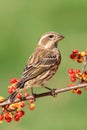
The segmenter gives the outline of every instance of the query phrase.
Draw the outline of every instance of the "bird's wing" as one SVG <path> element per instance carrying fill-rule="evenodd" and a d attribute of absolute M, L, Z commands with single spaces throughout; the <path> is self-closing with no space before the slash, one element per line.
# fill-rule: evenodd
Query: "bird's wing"
<path fill-rule="evenodd" d="M 24 70 L 21 80 L 22 83 L 25 83 L 27 81 L 37 77 L 38 76 L 42 73 L 50 69 L 50 67 L 52 67 L 55 63 L 56 65 L 57 59 L 56 54 L 51 51 L 40 50 L 40 51 L 37 52 L 37 51 L 33 54 L 32 55 L 30 59 L 29 59 L 27 64 Z"/>

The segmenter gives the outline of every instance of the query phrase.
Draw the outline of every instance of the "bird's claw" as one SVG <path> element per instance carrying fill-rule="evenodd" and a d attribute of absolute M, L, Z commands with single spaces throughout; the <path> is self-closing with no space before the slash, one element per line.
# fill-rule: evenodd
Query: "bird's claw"
<path fill-rule="evenodd" d="M 51 96 L 55 97 L 56 95 L 55 91 L 57 90 L 55 89 L 51 89 Z"/>

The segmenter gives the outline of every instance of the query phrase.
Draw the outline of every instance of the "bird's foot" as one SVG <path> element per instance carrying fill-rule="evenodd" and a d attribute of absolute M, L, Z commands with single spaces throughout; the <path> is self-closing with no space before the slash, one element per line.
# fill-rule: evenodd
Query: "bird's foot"
<path fill-rule="evenodd" d="M 55 97 L 56 95 L 55 90 L 57 90 L 53 88 L 53 89 L 50 88 L 46 86 L 43 87 L 46 88 L 46 89 L 51 91 L 51 96 Z"/>
<path fill-rule="evenodd" d="M 54 98 L 56 96 L 56 92 L 55 94 L 56 89 L 51 89 L 51 94 Z"/>

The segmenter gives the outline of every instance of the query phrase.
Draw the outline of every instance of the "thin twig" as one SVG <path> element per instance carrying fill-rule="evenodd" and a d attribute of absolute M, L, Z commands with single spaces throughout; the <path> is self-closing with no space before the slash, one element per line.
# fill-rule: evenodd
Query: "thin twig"
<path fill-rule="evenodd" d="M 35 101 L 38 97 L 39 98 L 47 96 L 52 96 L 52 92 L 50 91 L 42 93 L 38 94 L 35 94 L 31 96 L 25 97 L 27 98 L 23 97 L 22 99 L 15 99 L 15 101 L 13 103 L 17 103 L 23 101 L 31 99 L 35 99 Z M 73 86 L 64 88 L 56 89 L 55 91 L 55 95 L 65 92 L 76 89 L 80 88 L 84 88 L 87 87 L 87 83 L 83 83 L 85 84 L 80 84 Z M 12 104 L 10 101 L 11 100 L 7 100 L 5 101 L 1 103 L 0 102 L 0 107 L 3 106 L 9 105 Z"/>

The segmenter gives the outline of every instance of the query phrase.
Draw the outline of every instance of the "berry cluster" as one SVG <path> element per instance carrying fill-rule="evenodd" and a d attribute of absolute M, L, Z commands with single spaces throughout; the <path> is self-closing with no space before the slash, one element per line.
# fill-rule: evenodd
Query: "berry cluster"
<path fill-rule="evenodd" d="M 87 71 L 85 70 L 84 69 L 82 73 L 81 70 L 77 69 L 77 70 L 72 69 L 74 68 L 69 68 L 68 71 L 68 73 L 70 77 L 71 82 L 75 82 L 78 81 L 78 83 L 87 83 Z M 87 50 L 82 52 L 79 52 L 76 48 L 75 51 L 74 49 L 70 55 L 70 58 L 73 60 L 79 62 L 77 63 L 81 63 L 84 62 L 84 57 L 86 57 L 87 59 Z M 74 93 L 77 93 L 79 96 L 82 92 L 81 89 L 76 89 L 71 91 Z M 74 84 L 70 84 L 68 85 L 69 87 L 74 86 Z M 87 90 L 87 87 L 84 89 Z M 85 63 L 86 62 L 87 62 L 86 60 Z"/>
<path fill-rule="evenodd" d="M 19 101 L 21 102 L 11 104 L 9 105 L 4 106 L 6 107 L 1 107 L 0 122 L 1 124 L 3 121 L 4 120 L 9 123 L 10 122 L 13 120 L 17 122 L 18 122 L 25 113 L 22 109 L 23 109 L 24 106 L 25 108 L 25 102 L 23 101 Z M 8 90 L 9 94 L 12 94 L 16 89 L 16 84 L 19 80 L 15 78 L 12 78 L 10 81 L 10 85 L 8 86 Z M 29 104 L 29 108 L 30 110 L 34 110 L 35 106 L 34 101 L 34 99 L 30 99 L 28 100 L 27 100 Z M 16 97 L 16 99 L 20 99 L 21 100 L 22 99 L 22 95 L 20 92 Z M 5 100 L 4 97 L 0 96 L 0 102 L 3 102 Z M 27 92 L 25 92 L 24 95 L 25 98 L 29 96 L 29 93 Z"/>
<path fill-rule="evenodd" d="M 76 48 L 75 51 L 74 49 L 70 55 L 70 58 L 73 60 L 77 61 L 78 63 L 82 63 L 84 61 L 84 57 L 87 56 L 87 50 L 82 52 L 79 52 Z"/>

